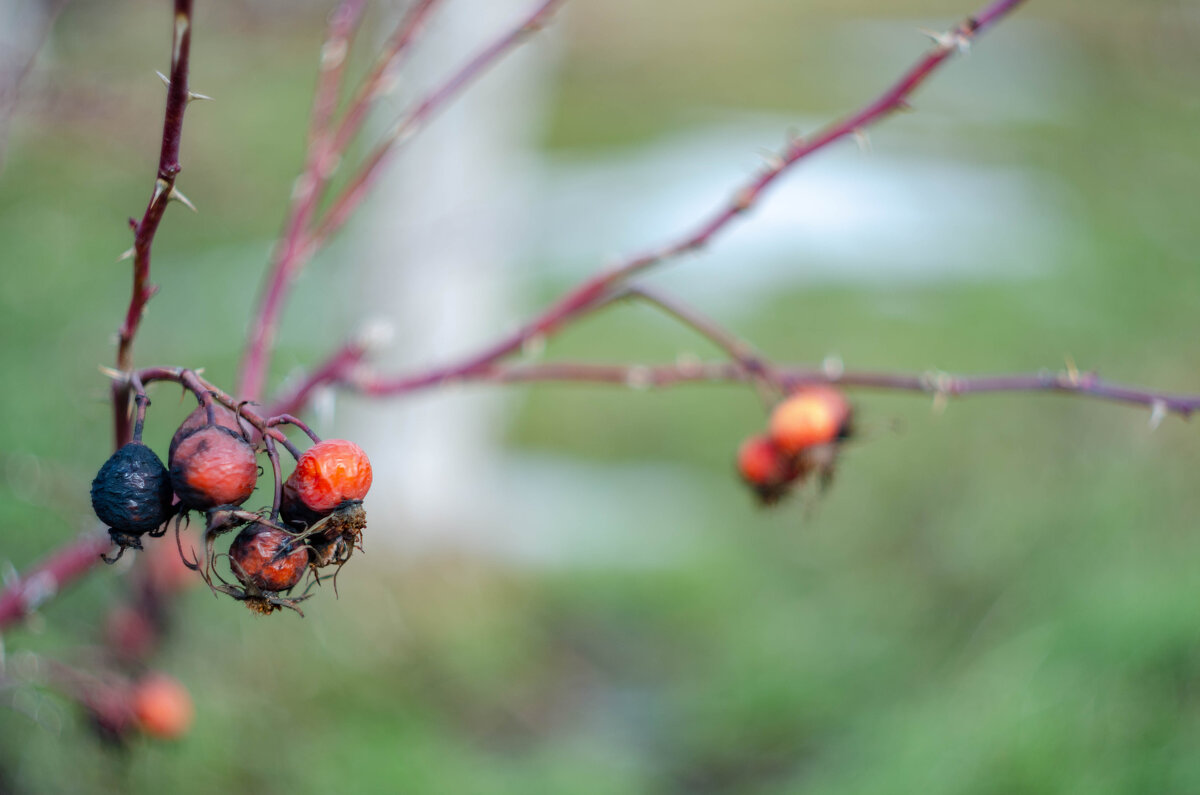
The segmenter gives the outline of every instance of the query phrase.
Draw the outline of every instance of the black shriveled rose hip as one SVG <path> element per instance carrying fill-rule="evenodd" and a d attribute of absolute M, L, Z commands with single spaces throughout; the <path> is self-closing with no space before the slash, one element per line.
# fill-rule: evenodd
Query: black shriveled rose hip
<path fill-rule="evenodd" d="M 141 548 L 137 537 L 164 524 L 171 515 L 172 490 L 168 473 L 163 463 L 154 452 L 140 442 L 134 441 L 123 446 L 104 463 L 92 484 L 91 495 L 93 509 L 102 522 L 109 527 L 113 541 L 122 547 Z"/>

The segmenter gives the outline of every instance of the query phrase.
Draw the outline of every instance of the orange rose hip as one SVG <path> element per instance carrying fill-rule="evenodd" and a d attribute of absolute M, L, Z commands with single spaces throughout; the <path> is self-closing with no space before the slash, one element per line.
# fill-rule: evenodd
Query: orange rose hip
<path fill-rule="evenodd" d="M 147 735 L 161 739 L 175 739 L 184 735 L 190 728 L 194 713 L 193 702 L 187 689 L 175 679 L 164 674 L 151 674 L 136 684 L 133 693 L 133 710 L 139 726 Z"/>
<path fill-rule="evenodd" d="M 776 406 L 771 416 L 769 426 L 771 439 L 786 454 L 795 455 L 806 448 L 832 442 L 844 434 L 849 422 L 851 411 L 850 404 L 840 392 L 826 385 L 801 388 Z"/>
<path fill-rule="evenodd" d="M 372 469 L 368 458 L 362 448 L 350 441 L 335 439 L 315 444 L 302 454 L 293 472 L 284 485 L 285 501 L 296 499 L 306 508 L 317 514 L 327 514 L 346 502 L 364 499 L 372 483 Z"/>

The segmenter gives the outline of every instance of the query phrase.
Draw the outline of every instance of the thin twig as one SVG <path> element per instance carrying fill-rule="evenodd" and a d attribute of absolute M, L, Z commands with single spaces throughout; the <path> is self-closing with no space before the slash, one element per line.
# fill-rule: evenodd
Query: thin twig
<path fill-rule="evenodd" d="M 174 0 L 172 53 L 161 147 L 154 188 L 141 222 L 129 219 L 135 235 L 133 250 L 133 285 L 130 301 L 118 336 L 117 369 L 124 371 L 132 369 L 132 347 L 147 303 L 158 290 L 150 282 L 150 260 L 152 244 L 169 200 L 181 198 L 175 187 L 175 181 L 181 169 L 179 158 L 184 114 L 190 99 L 188 80 L 191 34 L 192 0 Z M 129 440 L 131 430 L 129 411 L 130 392 L 127 385 L 114 384 L 112 388 L 115 446 L 119 447 Z"/>
<path fill-rule="evenodd" d="M 765 402 L 773 397 L 777 397 L 781 385 L 772 365 L 748 343 L 732 333 L 715 321 L 694 308 L 659 290 L 653 290 L 642 285 L 630 285 L 617 294 L 619 298 L 627 298 L 640 300 L 660 310 L 681 323 L 693 329 L 725 352 L 753 378 Z"/>
<path fill-rule="evenodd" d="M 299 211 L 293 212 L 268 275 L 259 304 L 254 316 L 240 373 L 238 392 L 250 399 L 256 399 L 262 394 L 277 329 L 288 293 L 298 273 L 313 255 L 342 225 L 357 208 L 393 150 L 404 143 L 469 84 L 547 22 L 550 15 L 564 0 L 544 0 L 535 12 L 483 50 L 423 100 L 394 127 L 332 203 L 325 216 L 310 229 L 309 225 L 333 167 L 340 159 L 368 109 L 360 104 L 374 101 L 389 65 L 413 39 L 432 3 L 421 3 L 403 20 L 391 45 L 395 51 L 383 66 L 378 78 L 368 80 L 369 88 L 351 108 L 324 161 L 331 165 L 322 175 L 306 170 L 297 184 Z"/>
<path fill-rule="evenodd" d="M 843 138 L 854 135 L 897 110 L 907 107 L 907 100 L 922 83 L 955 53 L 967 47 L 972 40 L 1018 6 L 1024 0 L 994 0 L 973 17 L 968 18 L 951 31 L 936 38 L 935 45 L 884 92 L 857 112 L 831 124 L 809 139 L 793 141 L 760 173 L 734 192 L 732 199 L 677 242 L 643 253 L 588 279 L 515 332 L 479 352 L 460 361 L 413 375 L 403 375 L 381 385 L 380 393 L 391 394 L 463 377 L 488 368 L 494 363 L 521 350 L 532 342 L 549 335 L 600 303 L 607 301 L 616 288 L 647 269 L 704 247 L 736 219 L 754 207 L 769 187 L 790 168 L 808 156 Z"/>
<path fill-rule="evenodd" d="M 333 152 L 344 153 L 361 130 L 370 109 L 378 97 L 387 93 L 390 87 L 390 75 L 397 67 L 402 56 L 407 53 L 411 44 L 421 30 L 428 16 L 441 0 L 417 0 L 406 14 L 379 54 L 369 74 L 364 78 L 350 103 L 346 113 L 333 138 L 331 148 Z"/>
<path fill-rule="evenodd" d="M 842 371 L 838 368 L 820 368 L 776 364 L 773 372 L 786 389 L 820 383 L 855 389 L 919 392 L 944 398 L 1004 392 L 1057 392 L 1113 402 L 1145 406 L 1158 414 L 1173 413 L 1186 419 L 1200 408 L 1200 395 L 1171 393 L 1103 380 L 1094 373 L 1081 373 L 1073 370 L 979 376 L 960 376 L 937 371 L 902 373 L 878 371 Z M 438 381 L 415 378 L 403 384 L 359 372 L 347 385 L 370 396 L 404 394 L 453 382 L 504 383 L 552 382 L 618 385 L 636 389 L 696 383 L 743 383 L 754 378 L 740 362 L 687 362 L 668 365 L 615 365 L 580 362 L 554 362 L 535 364 L 493 365 Z"/>
<path fill-rule="evenodd" d="M 357 208 L 381 172 L 396 148 L 409 140 L 466 87 L 529 37 L 543 28 L 565 0 L 545 0 L 524 20 L 480 52 L 448 80 L 419 103 L 396 124 L 376 147 L 337 198 L 316 228 L 313 237 L 319 244 L 337 232 Z"/>
<path fill-rule="evenodd" d="M 26 617 L 41 605 L 98 564 L 101 556 L 113 545 L 107 533 L 89 533 L 66 545 L 16 580 L 6 586 L 0 596 L 0 632 Z"/>
<path fill-rule="evenodd" d="M 325 40 L 322 46 L 317 84 L 309 122 L 308 143 L 304 169 L 295 182 L 287 217 L 269 269 L 265 289 L 248 338 L 247 349 L 240 380 L 239 393 L 252 400 L 260 396 L 267 366 L 265 355 L 273 346 L 277 322 L 288 285 L 312 254 L 309 226 L 319 203 L 322 190 L 341 156 L 330 144 L 331 134 L 330 125 L 336 109 L 341 80 L 353 35 L 361 18 L 364 6 L 363 0 L 343 0 L 331 15 Z"/>

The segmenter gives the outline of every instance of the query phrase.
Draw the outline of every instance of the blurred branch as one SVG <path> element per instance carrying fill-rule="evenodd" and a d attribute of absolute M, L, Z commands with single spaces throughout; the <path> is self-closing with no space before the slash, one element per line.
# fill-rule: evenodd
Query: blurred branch
<path fill-rule="evenodd" d="M 107 533 L 89 533 L 63 547 L 25 574 L 8 583 L 0 594 L 0 632 L 21 620 L 100 562 L 100 557 L 113 545 Z"/>
<path fill-rule="evenodd" d="M 1187 418 L 1200 408 L 1200 395 L 1170 393 L 1106 381 L 1094 373 L 1081 373 L 1075 370 L 981 376 L 959 376 L 937 371 L 906 373 L 874 371 L 843 371 L 838 367 L 806 367 L 795 365 L 774 365 L 775 378 L 788 390 L 807 384 L 827 384 L 847 388 L 918 392 L 944 399 L 969 395 L 1009 392 L 1057 392 L 1113 402 L 1144 406 L 1154 411 L 1154 424 L 1168 413 Z M 580 362 L 505 365 L 495 364 L 434 382 L 420 375 L 402 383 L 359 372 L 346 382 L 349 387 L 369 395 L 395 395 L 459 382 L 501 383 L 562 382 L 618 385 L 636 389 L 696 383 L 744 383 L 756 377 L 740 362 L 699 362 L 664 365 L 615 365 Z"/>
<path fill-rule="evenodd" d="M 255 312 L 240 373 L 238 393 L 256 400 L 263 390 L 275 336 L 287 295 L 298 273 L 318 249 L 344 224 L 360 204 L 393 152 L 417 133 L 430 119 L 479 76 L 546 23 L 563 0 L 544 0 L 533 13 L 477 54 L 467 64 L 420 102 L 393 127 L 333 202 L 323 218 L 309 228 L 321 195 L 368 111 L 387 82 L 387 72 L 416 35 L 426 15 L 437 4 L 431 0 L 422 0 L 406 15 L 356 97 L 332 143 L 319 158 L 310 150 L 310 166 L 298 181 L 293 210 Z"/>
<path fill-rule="evenodd" d="M 150 281 L 150 260 L 152 244 L 167 205 L 173 199 L 188 202 L 175 188 L 176 179 L 181 169 L 179 159 L 184 113 L 193 96 L 188 90 L 188 79 L 191 33 L 192 0 L 174 0 L 172 56 L 159 162 L 153 191 L 141 221 L 129 220 L 135 235 L 134 245 L 130 252 L 133 259 L 133 284 L 131 298 L 118 338 L 117 369 L 124 371 L 132 368 L 132 347 L 147 303 L 158 290 Z M 116 448 L 121 446 L 130 439 L 129 399 L 131 394 L 127 385 L 114 384 L 112 388 L 115 440 Z"/>
<path fill-rule="evenodd" d="M 332 204 L 314 232 L 314 241 L 319 245 L 336 233 L 361 203 L 370 187 L 378 177 L 394 151 L 414 136 L 439 111 L 455 98 L 457 94 L 530 36 L 542 29 L 564 0 L 545 0 L 523 21 L 480 52 L 440 87 L 436 89 L 396 123 Z"/>
<path fill-rule="evenodd" d="M 11 122 L 15 113 L 20 90 L 48 36 L 57 18 L 67 4 L 68 0 L 50 0 L 44 3 L 43 18 L 36 27 L 30 26 L 21 31 L 22 44 L 9 41 L 6 49 L 0 49 L 0 171 L 3 170 Z"/>
<path fill-rule="evenodd" d="M 634 276 L 684 254 L 702 249 L 737 218 L 752 209 L 775 181 L 798 162 L 842 138 L 858 134 L 874 123 L 907 106 L 907 99 L 933 73 L 955 53 L 966 49 L 975 38 L 1019 5 L 1024 0 L 994 0 L 976 15 L 965 20 L 948 33 L 934 35 L 934 46 L 878 97 L 856 112 L 827 126 L 811 138 L 794 140 L 768 164 L 767 168 L 733 193 L 731 200 L 679 241 L 634 257 L 587 280 L 554 303 L 539 316 L 508 336 L 479 352 L 458 362 L 413 375 L 372 380 L 372 395 L 399 394 L 422 386 L 469 377 L 480 371 L 538 341 L 600 304 L 610 301 L 614 290 Z M 329 216 L 336 218 L 336 206 Z"/>

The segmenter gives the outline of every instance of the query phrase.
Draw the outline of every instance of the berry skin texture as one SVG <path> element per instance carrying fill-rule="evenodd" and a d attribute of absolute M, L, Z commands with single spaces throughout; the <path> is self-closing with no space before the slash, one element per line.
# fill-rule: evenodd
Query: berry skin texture
<path fill-rule="evenodd" d="M 130 442 L 119 449 L 104 463 L 92 483 L 91 498 L 94 511 L 103 523 L 118 533 L 134 536 L 153 530 L 163 524 L 171 515 L 171 484 L 166 468 L 156 454 L 140 442 Z"/>
<path fill-rule="evenodd" d="M 800 389 L 776 406 L 770 418 L 770 436 L 781 451 L 790 455 L 794 455 L 809 447 L 833 442 L 845 433 L 850 418 L 851 408 L 845 397 L 836 390 L 823 385 Z"/>
<path fill-rule="evenodd" d="M 193 702 L 187 689 L 175 679 L 164 674 L 150 674 L 135 685 L 133 695 L 133 710 L 140 728 L 148 736 L 167 740 L 178 739 L 187 733 L 190 728 L 194 714 Z"/>
<path fill-rule="evenodd" d="M 233 573 L 246 586 L 262 592 L 276 592 L 288 590 L 296 585 L 304 575 L 309 561 L 309 551 L 303 544 L 284 531 L 256 522 L 243 529 L 231 545 L 229 552 Z"/>
<path fill-rule="evenodd" d="M 299 459 L 295 469 L 284 485 L 284 501 L 297 501 L 309 511 L 322 515 L 328 514 L 344 502 L 362 500 L 368 492 L 372 482 L 372 469 L 366 454 L 358 445 L 348 441 L 335 439 L 321 442 L 310 447 Z"/>
<path fill-rule="evenodd" d="M 209 425 L 207 411 L 204 406 L 199 406 L 191 412 L 175 432 L 170 443 L 168 453 L 168 461 L 173 459 L 177 448 L 180 442 L 189 435 Z M 229 409 L 219 404 L 213 404 L 215 424 L 227 428 L 241 436 L 242 430 L 238 422 L 237 416 Z"/>
<path fill-rule="evenodd" d="M 223 426 L 210 425 L 193 432 L 181 440 L 171 458 L 171 483 L 182 505 L 190 509 L 207 510 L 222 505 L 239 505 L 249 499 L 255 488 L 258 474 L 257 459 L 252 446 L 236 433 Z"/>

